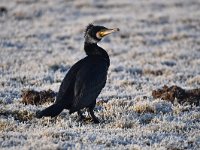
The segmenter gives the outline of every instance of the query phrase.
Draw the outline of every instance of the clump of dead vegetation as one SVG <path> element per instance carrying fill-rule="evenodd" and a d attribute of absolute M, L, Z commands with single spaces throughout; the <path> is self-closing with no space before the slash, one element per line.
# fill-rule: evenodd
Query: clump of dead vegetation
<path fill-rule="evenodd" d="M 0 110 L 0 115 L 6 117 L 6 118 L 11 117 L 13 117 L 15 121 L 16 120 L 17 120 L 21 122 L 28 121 L 33 119 L 34 114 L 29 112 L 26 110 L 15 110 L 11 111 L 13 110 L 7 110 L 4 109 Z"/>
<path fill-rule="evenodd" d="M 162 70 L 154 70 L 146 69 L 145 71 L 144 69 L 144 74 L 148 74 L 156 76 L 160 76 L 164 74 L 164 71 Z"/>
<path fill-rule="evenodd" d="M 0 131 L 5 131 L 3 130 L 7 129 L 10 124 L 10 123 L 6 121 L 2 121 L 1 119 L 0 124 Z"/>
<path fill-rule="evenodd" d="M 147 102 L 142 102 L 144 103 L 141 102 L 136 103 L 133 107 L 133 110 L 138 113 L 156 113 L 156 111 L 154 107 L 153 108 L 153 104 L 152 106 L 151 104 Z"/>
<path fill-rule="evenodd" d="M 50 90 L 45 91 L 47 90 L 42 91 L 28 90 L 23 90 L 22 93 L 22 103 L 26 104 L 24 105 L 30 104 L 35 105 L 39 105 L 43 104 L 47 102 L 54 102 L 55 97 L 56 93 L 53 91 L 49 89 Z"/>
<path fill-rule="evenodd" d="M 186 103 L 191 105 L 193 104 L 197 106 L 199 106 L 200 96 L 200 89 L 196 89 L 188 90 L 182 89 L 182 88 L 175 85 L 174 85 L 170 87 L 169 87 L 166 85 L 165 85 L 161 88 L 163 89 L 153 90 L 152 93 L 153 98 L 161 98 L 161 99 L 169 101 L 173 103 L 176 101 L 181 104 L 182 104 Z"/>

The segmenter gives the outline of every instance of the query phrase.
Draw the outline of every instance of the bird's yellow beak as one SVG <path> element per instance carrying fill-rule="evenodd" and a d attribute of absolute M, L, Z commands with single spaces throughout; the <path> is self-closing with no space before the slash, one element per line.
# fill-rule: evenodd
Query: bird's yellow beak
<path fill-rule="evenodd" d="M 104 29 L 98 32 L 97 33 L 97 37 L 101 38 L 105 36 L 114 32 L 120 31 L 120 29 L 118 28 L 114 28 L 112 29 Z"/>

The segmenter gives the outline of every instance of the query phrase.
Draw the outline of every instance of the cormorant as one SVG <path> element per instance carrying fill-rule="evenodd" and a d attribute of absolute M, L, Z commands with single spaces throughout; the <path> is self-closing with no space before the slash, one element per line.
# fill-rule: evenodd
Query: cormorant
<path fill-rule="evenodd" d="M 110 60 L 108 55 L 106 51 L 102 48 L 96 44 L 105 36 L 109 34 L 120 30 L 118 28 L 110 29 L 103 26 L 94 26 L 93 24 L 89 24 L 86 29 L 84 37 L 85 37 L 84 49 L 87 56 L 79 61 L 73 65 L 66 75 L 61 84 L 55 103 L 49 107 L 43 110 L 36 113 L 36 118 L 40 118 L 44 116 L 49 116 L 54 117 L 61 113 L 62 109 L 69 109 L 69 114 L 77 112 L 80 118 L 78 119 L 82 119 L 86 118 L 82 114 L 81 109 L 88 108 L 91 116 L 94 123 L 99 123 L 98 118 L 94 114 L 93 110 L 96 104 L 96 99 L 100 93 L 103 87 L 105 86 L 107 78 L 107 72 L 110 64 Z"/>

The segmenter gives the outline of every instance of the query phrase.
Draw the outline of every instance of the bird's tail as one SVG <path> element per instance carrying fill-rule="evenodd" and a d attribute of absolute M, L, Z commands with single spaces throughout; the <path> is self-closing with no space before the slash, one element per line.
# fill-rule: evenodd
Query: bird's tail
<path fill-rule="evenodd" d="M 64 108 L 62 105 L 58 104 L 56 104 L 56 103 L 52 105 L 45 109 L 41 111 L 36 112 L 36 117 L 38 118 L 42 118 L 43 116 L 47 117 L 46 116 L 54 117 L 60 114 Z"/>

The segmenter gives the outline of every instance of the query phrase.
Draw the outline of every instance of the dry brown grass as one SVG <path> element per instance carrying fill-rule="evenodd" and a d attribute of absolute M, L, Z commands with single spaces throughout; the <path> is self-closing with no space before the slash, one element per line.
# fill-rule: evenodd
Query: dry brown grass
<path fill-rule="evenodd" d="M 0 131 L 4 131 L 6 129 L 9 124 L 10 123 L 6 122 L 0 121 Z"/>
<path fill-rule="evenodd" d="M 156 111 L 154 107 L 152 106 L 150 102 L 140 102 L 136 103 L 133 107 L 132 105 L 132 110 L 133 110 L 138 113 L 155 113 Z"/>
<path fill-rule="evenodd" d="M 31 113 L 26 110 L 17 110 L 11 111 L 13 110 L 8 110 L 2 109 L 1 111 L 0 109 L 0 114 L 3 116 L 9 117 L 13 117 L 15 121 L 16 120 L 17 120 L 21 122 L 32 120 L 34 116 L 33 113 Z"/>

